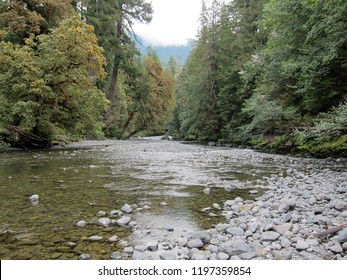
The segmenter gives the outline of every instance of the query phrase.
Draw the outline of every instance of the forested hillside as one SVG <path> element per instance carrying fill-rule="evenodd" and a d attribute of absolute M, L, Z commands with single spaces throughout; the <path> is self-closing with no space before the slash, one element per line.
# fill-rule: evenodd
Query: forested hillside
<path fill-rule="evenodd" d="M 170 62 L 168 69 L 164 69 L 155 52 L 150 51 L 146 57 L 142 59 L 133 39 L 132 25 L 136 21 L 147 23 L 151 21 L 153 11 L 150 3 L 143 0 L 97 1 L 88 0 L 80 1 L 61 0 L 63 1 L 36 0 L 32 1 L 0 1 L 0 133 L 2 140 L 14 146 L 27 147 L 35 147 L 35 140 L 38 146 L 49 146 L 55 142 L 61 143 L 82 139 L 99 139 L 104 137 L 127 138 L 139 132 L 152 133 L 165 133 L 174 105 L 174 89 L 175 61 Z"/>
<path fill-rule="evenodd" d="M 177 82 L 177 106 L 175 110 L 171 130 L 178 138 L 208 140 L 247 145 L 279 151 L 297 151 L 320 155 L 334 154 L 346 155 L 347 143 L 347 2 L 342 0 L 327 1 L 321 0 L 255 0 L 214 1 L 210 8 L 203 4 L 200 22 L 200 30 L 196 44 Z"/>
<path fill-rule="evenodd" d="M 119 139 L 139 135 L 172 133 L 176 138 L 227 143 L 288 152 L 294 151 L 318 155 L 347 155 L 347 2 L 343 0 L 236 0 L 230 1 L 214 0 L 211 6 L 202 1 L 199 33 L 183 69 L 172 56 L 164 67 L 157 54 L 151 47 L 144 58 L 137 48 L 133 31 L 134 22 L 149 23 L 153 15 L 152 4 L 144 0 L 96 1 L 92 0 L 70 1 L 33 0 L 29 1 L 3 0 L 0 5 L 0 141 L 16 146 L 33 146 L 31 142 L 44 143 L 44 146 L 83 139 L 115 138 Z"/>

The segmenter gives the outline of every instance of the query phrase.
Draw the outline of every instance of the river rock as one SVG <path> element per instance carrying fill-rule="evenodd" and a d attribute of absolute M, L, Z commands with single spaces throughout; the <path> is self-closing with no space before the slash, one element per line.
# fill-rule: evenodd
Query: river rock
<path fill-rule="evenodd" d="M 273 229 L 281 235 L 283 235 L 286 231 L 290 231 L 292 229 L 293 225 L 294 224 L 287 223 L 285 224 L 273 226 Z"/>
<path fill-rule="evenodd" d="M 82 254 L 79 256 L 79 260 L 91 260 L 92 259 L 91 255 L 87 254 Z"/>
<path fill-rule="evenodd" d="M 345 228 L 341 231 L 339 233 L 336 238 L 337 241 L 341 243 L 347 242 L 347 227 Z"/>
<path fill-rule="evenodd" d="M 204 245 L 203 241 L 200 239 L 193 239 L 191 240 L 187 243 L 187 246 L 190 248 L 202 248 Z"/>
<path fill-rule="evenodd" d="M 203 191 L 204 194 L 210 194 L 211 190 L 210 188 L 205 188 Z"/>
<path fill-rule="evenodd" d="M 85 227 L 87 224 L 87 222 L 83 220 L 79 221 L 76 223 L 76 226 L 84 228 L 82 227 Z"/>
<path fill-rule="evenodd" d="M 123 250 L 123 252 L 130 255 L 134 253 L 134 248 L 131 246 L 127 246 L 129 247 L 125 247 Z"/>
<path fill-rule="evenodd" d="M 161 260 L 177 260 L 177 254 L 176 254 L 173 252 L 164 252 L 159 255 L 159 256 Z"/>
<path fill-rule="evenodd" d="M 116 235 L 111 236 L 113 237 L 108 238 L 108 241 L 112 243 L 115 242 L 117 242 L 119 239 L 120 238 Z"/>
<path fill-rule="evenodd" d="M 97 214 L 97 216 L 101 217 L 106 216 L 106 212 L 104 211 L 99 211 Z"/>
<path fill-rule="evenodd" d="M 211 238 L 211 236 L 209 232 L 207 231 L 200 231 L 193 233 L 192 238 L 193 239 L 199 239 L 204 243 L 206 244 L 210 242 Z"/>
<path fill-rule="evenodd" d="M 347 218 L 347 211 L 343 211 L 341 215 L 342 217 Z"/>
<path fill-rule="evenodd" d="M 244 253 L 240 255 L 240 258 L 243 260 L 250 260 L 256 257 L 257 256 L 256 252 L 250 252 L 248 253 Z"/>
<path fill-rule="evenodd" d="M 188 241 L 188 239 L 186 238 L 181 237 L 183 238 L 178 238 L 177 240 L 177 244 L 179 247 L 183 247 L 187 245 Z"/>
<path fill-rule="evenodd" d="M 310 246 L 308 243 L 302 240 L 298 240 L 295 248 L 298 250 L 307 250 Z"/>
<path fill-rule="evenodd" d="M 99 241 L 103 240 L 103 237 L 97 236 L 91 236 L 86 239 L 89 241 Z"/>
<path fill-rule="evenodd" d="M 221 253 L 218 253 L 218 260 L 227 260 L 231 257 L 229 255 L 223 252 L 219 252 Z"/>
<path fill-rule="evenodd" d="M 235 255 L 239 255 L 243 253 L 247 253 L 252 251 L 252 249 L 245 241 L 241 240 L 232 240 L 230 241 L 222 242 L 219 247 L 220 252 L 223 252 L 231 256 Z"/>
<path fill-rule="evenodd" d="M 122 260 L 122 255 L 118 252 L 113 252 L 111 255 L 111 259 L 114 260 Z"/>
<path fill-rule="evenodd" d="M 124 216 L 122 217 L 116 221 L 117 224 L 121 226 L 124 226 L 129 224 L 131 220 L 131 218 L 127 216 Z"/>
<path fill-rule="evenodd" d="M 34 205 L 37 205 L 39 201 L 39 195 L 35 194 L 29 197 L 31 198 L 29 198 L 30 202 Z"/>
<path fill-rule="evenodd" d="M 128 214 L 132 213 L 133 211 L 132 207 L 130 205 L 126 204 L 121 208 L 121 210 L 122 212 Z"/>
<path fill-rule="evenodd" d="M 343 246 L 341 246 L 344 251 L 347 251 L 347 242 L 346 242 L 341 245 Z"/>
<path fill-rule="evenodd" d="M 166 202 L 162 202 L 161 201 L 160 206 L 167 206 L 167 203 Z"/>
<path fill-rule="evenodd" d="M 215 203 L 211 206 L 214 206 L 212 207 L 218 210 L 221 210 L 221 206 L 217 203 Z"/>
<path fill-rule="evenodd" d="M 226 233 L 230 234 L 234 236 L 243 236 L 245 232 L 244 231 L 242 228 L 236 227 L 230 227 L 226 229 Z"/>
<path fill-rule="evenodd" d="M 334 209 L 338 210 L 339 211 L 345 210 L 346 206 L 346 203 L 342 200 L 335 200 L 330 203 L 333 205 Z"/>
<path fill-rule="evenodd" d="M 147 243 L 147 250 L 150 251 L 157 251 L 158 249 L 158 242 L 152 241 L 154 242 L 151 242 Z"/>
<path fill-rule="evenodd" d="M 292 243 L 290 240 L 284 237 L 281 237 L 280 239 L 280 243 L 281 247 L 286 248 L 290 247 Z"/>
<path fill-rule="evenodd" d="M 272 231 L 267 231 L 262 233 L 262 237 L 263 241 L 276 241 L 280 236 L 280 234 L 276 232 Z"/>
<path fill-rule="evenodd" d="M 293 218 L 292 214 L 290 213 L 286 213 L 286 214 L 283 219 L 282 221 L 283 223 L 287 223 L 291 221 Z"/>
<path fill-rule="evenodd" d="M 108 218 L 102 218 L 98 219 L 98 224 L 104 227 L 107 227 L 111 224 L 111 220 Z"/>
<path fill-rule="evenodd" d="M 343 252 L 343 249 L 340 244 L 336 244 L 331 246 L 330 245 L 329 250 L 331 250 L 333 253 L 338 254 Z"/>
<path fill-rule="evenodd" d="M 136 245 L 134 248 L 134 250 L 142 253 L 146 251 L 147 250 L 147 246 L 143 245 Z"/>

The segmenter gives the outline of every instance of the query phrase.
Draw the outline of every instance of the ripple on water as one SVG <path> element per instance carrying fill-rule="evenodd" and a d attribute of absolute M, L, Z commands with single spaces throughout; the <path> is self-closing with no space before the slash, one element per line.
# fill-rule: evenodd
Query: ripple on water
<path fill-rule="evenodd" d="M 253 165 L 248 161 L 255 152 L 247 151 L 234 151 L 198 146 L 183 145 L 173 142 L 129 141 L 112 141 L 106 143 L 110 146 L 98 146 L 101 142 L 91 142 L 90 147 L 76 146 L 72 149 L 36 152 L 11 152 L 1 153 L 0 164 L 0 259 L 78 259 L 81 254 L 88 254 L 94 259 L 109 259 L 114 251 L 122 251 L 124 242 L 140 243 L 148 239 L 173 238 L 191 232 L 208 228 L 224 219 L 219 210 L 213 209 L 214 217 L 200 210 L 216 203 L 223 205 L 224 201 L 240 196 L 246 199 L 254 199 L 248 193 L 256 179 L 282 171 L 276 164 L 270 167 L 258 161 Z M 106 229 L 96 224 L 98 212 L 119 209 L 126 203 L 140 207 L 149 206 L 132 214 L 131 219 L 138 224 L 135 231 L 128 227 L 111 226 Z M 34 194 L 38 194 L 40 198 L 38 205 L 33 207 L 28 198 Z M 122 241 L 110 243 L 106 240 L 116 234 Z M 83 228 L 76 227 L 76 223 L 81 220 L 87 221 L 88 225 Z M 102 236 L 102 241 L 92 242 L 87 239 L 91 236 Z M 207 186 L 211 189 L 209 196 L 202 192 Z"/>

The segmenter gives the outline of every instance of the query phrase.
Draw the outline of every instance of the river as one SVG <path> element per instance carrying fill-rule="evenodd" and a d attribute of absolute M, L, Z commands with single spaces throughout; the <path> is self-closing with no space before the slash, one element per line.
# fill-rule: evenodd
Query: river
<path fill-rule="evenodd" d="M 188 236 L 194 232 L 211 228 L 224 221 L 223 202 L 240 197 L 246 201 L 252 201 L 263 194 L 267 188 L 264 178 L 287 177 L 288 168 L 337 168 L 325 160 L 302 159 L 259 153 L 252 150 L 205 146 L 169 141 L 161 141 L 150 139 L 136 139 L 124 141 L 89 141 L 71 144 L 64 148 L 42 151 L 4 151 L 0 153 L 0 259 L 78 259 L 82 255 L 87 255 L 94 259 L 111 259 L 113 255 L 123 259 L 133 258 L 134 249 L 128 255 L 124 248 L 136 248 L 141 252 L 145 250 L 144 246 L 152 241 L 166 242 L 169 248 L 173 241 Z M 111 217 L 113 223 L 123 214 L 118 210 L 125 204 L 131 205 L 132 213 L 124 215 L 131 217 L 131 223 L 125 226 L 113 225 L 105 227 L 98 224 L 100 217 Z M 39 204 L 33 205 L 28 199 L 34 194 L 39 195 Z M 77 221 L 85 220 L 88 224 L 83 228 L 76 226 Z M 90 236 L 102 237 L 102 241 L 89 241 Z M 117 235 L 117 242 L 110 242 L 108 238 Z"/>

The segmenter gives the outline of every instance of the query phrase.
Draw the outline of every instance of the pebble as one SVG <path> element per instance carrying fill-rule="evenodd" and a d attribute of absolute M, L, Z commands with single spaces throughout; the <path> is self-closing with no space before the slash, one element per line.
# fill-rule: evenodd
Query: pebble
<path fill-rule="evenodd" d="M 219 252 L 218 255 L 218 260 L 227 260 L 231 257 L 229 255 L 223 252 Z"/>
<path fill-rule="evenodd" d="M 342 249 L 341 245 L 336 245 L 338 244 L 331 246 L 330 245 L 329 250 L 330 250 L 334 253 L 338 254 L 343 252 L 343 247 Z"/>
<path fill-rule="evenodd" d="M 129 224 L 131 220 L 131 218 L 127 216 L 124 216 L 122 217 L 116 221 L 117 224 L 121 226 L 124 226 Z"/>
<path fill-rule="evenodd" d="M 29 199 L 32 204 L 33 205 L 37 205 L 39 201 L 39 195 L 35 194 L 31 196 L 30 197 Z"/>
<path fill-rule="evenodd" d="M 302 240 L 298 240 L 295 248 L 298 250 L 305 250 L 309 248 L 310 246 L 308 243 Z"/>
<path fill-rule="evenodd" d="M 82 227 L 85 227 L 87 224 L 87 222 L 83 220 L 79 221 L 76 223 L 76 226 L 84 228 Z"/>
<path fill-rule="evenodd" d="M 113 237 L 108 238 L 108 241 L 112 243 L 113 242 L 117 242 L 119 239 L 120 238 L 116 235 L 111 236 Z"/>
<path fill-rule="evenodd" d="M 79 256 L 79 260 L 91 260 L 92 259 L 91 255 L 87 254 L 82 254 Z"/>
<path fill-rule="evenodd" d="M 104 227 L 107 227 L 111 224 L 111 220 L 108 218 L 102 218 L 98 219 L 98 224 Z"/>
<path fill-rule="evenodd" d="M 341 231 L 339 233 L 337 236 L 336 240 L 341 243 L 347 242 L 347 227 L 345 228 Z"/>
<path fill-rule="evenodd" d="M 158 242 L 150 242 L 148 243 L 147 244 L 147 249 L 150 251 L 157 251 L 158 249 Z"/>
<path fill-rule="evenodd" d="M 99 241 L 103 240 L 103 237 L 97 236 L 91 236 L 86 239 L 89 241 Z"/>
<path fill-rule="evenodd" d="M 278 233 L 281 235 L 282 235 L 286 232 L 291 230 L 293 226 L 293 224 L 287 223 L 286 224 L 278 225 L 274 226 L 273 229 Z"/>
<path fill-rule="evenodd" d="M 133 211 L 132 207 L 130 206 L 131 205 L 125 204 L 121 209 L 122 212 L 127 214 L 131 214 Z"/>
<path fill-rule="evenodd" d="M 190 240 L 187 244 L 188 247 L 191 248 L 202 248 L 204 245 L 203 241 L 200 239 L 192 239 L 194 240 Z"/>
<path fill-rule="evenodd" d="M 277 240 L 280 236 L 280 234 L 276 232 L 272 231 L 265 231 L 267 232 L 263 232 L 261 236 L 262 236 L 263 241 L 273 241 Z"/>
<path fill-rule="evenodd" d="M 243 236 L 245 233 L 243 229 L 242 228 L 234 227 L 230 227 L 226 229 L 226 233 L 231 235 L 234 236 Z"/>
<path fill-rule="evenodd" d="M 106 212 L 104 211 L 99 211 L 97 214 L 97 216 L 104 217 L 102 216 L 106 216 Z"/>

